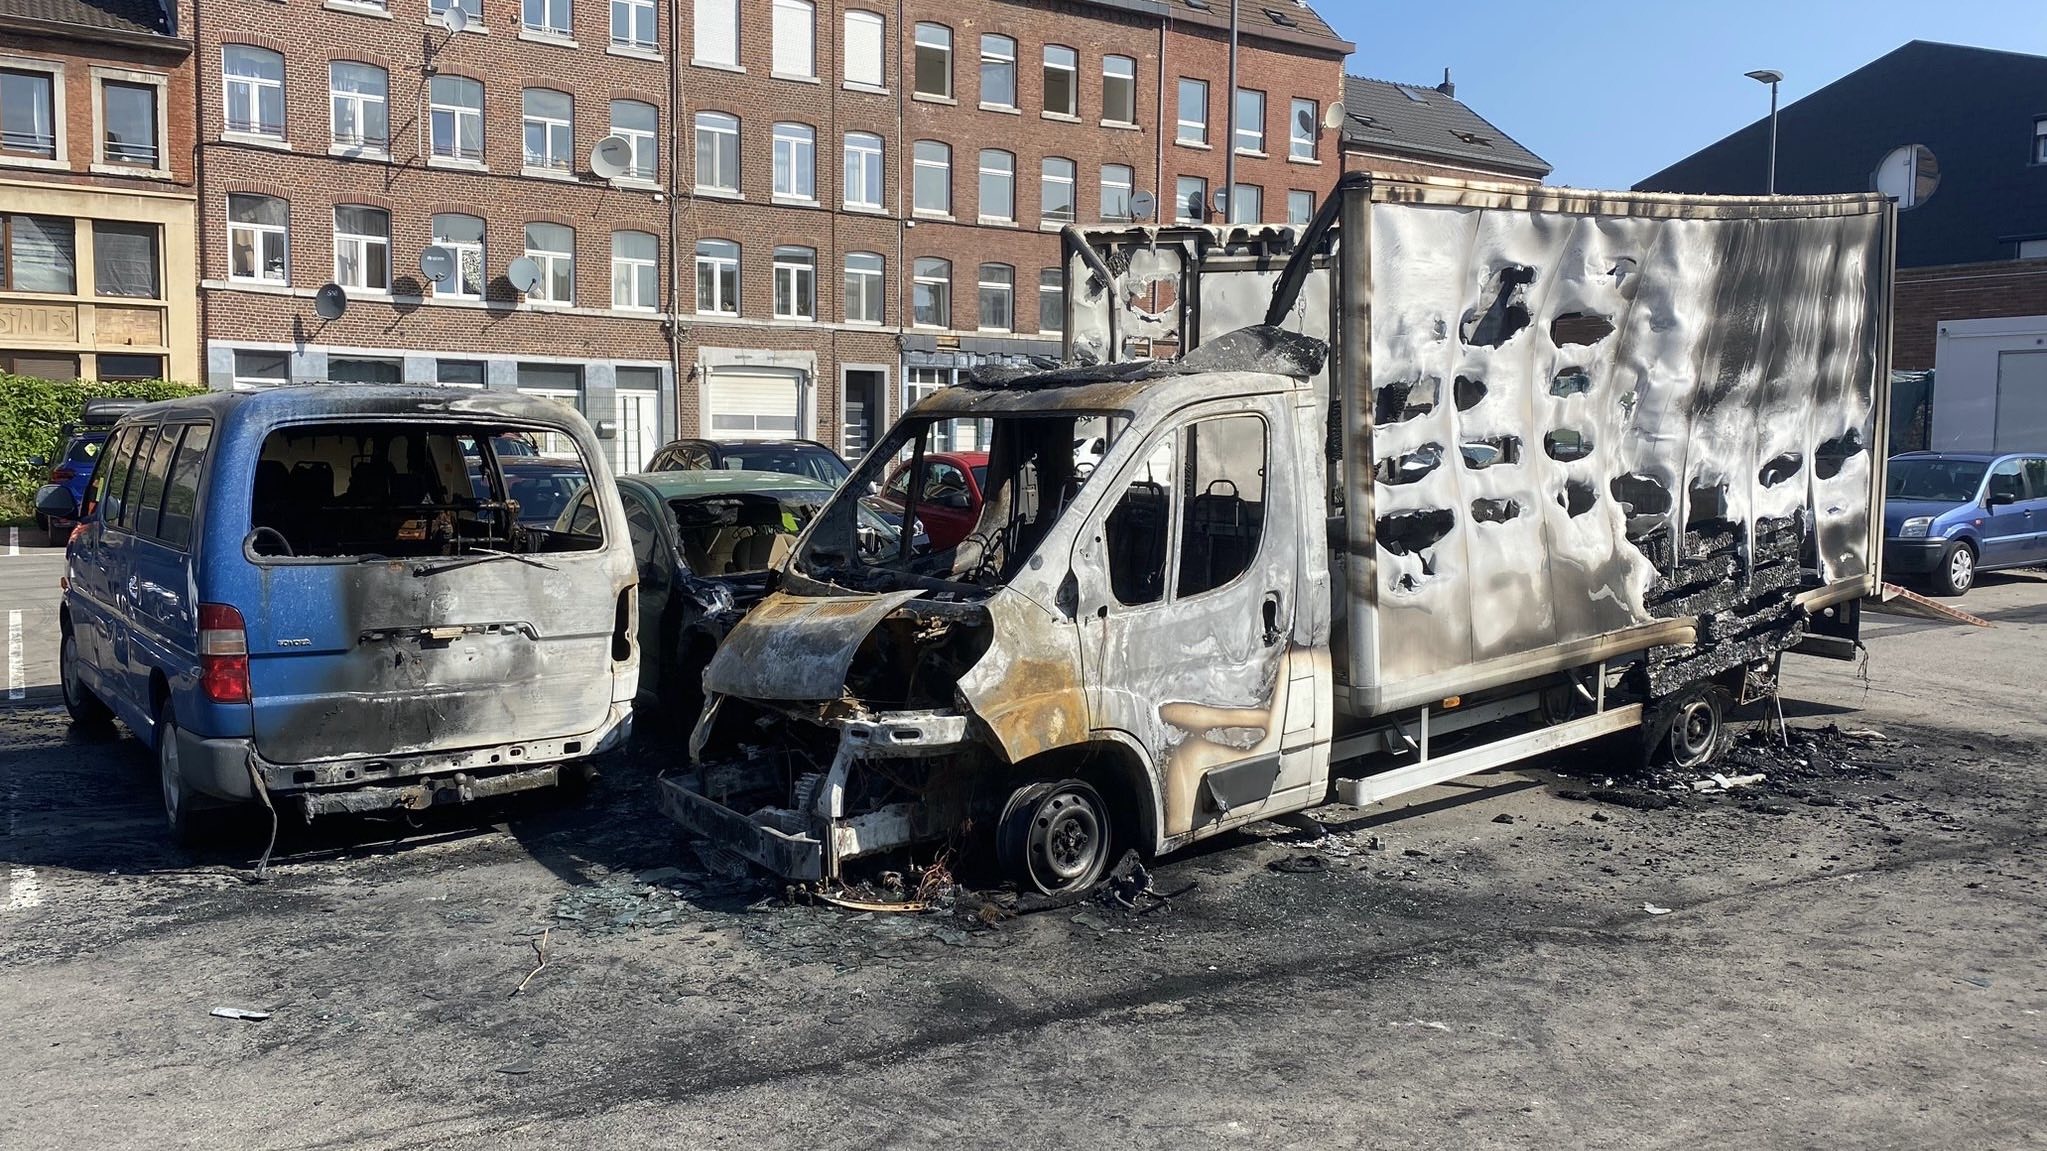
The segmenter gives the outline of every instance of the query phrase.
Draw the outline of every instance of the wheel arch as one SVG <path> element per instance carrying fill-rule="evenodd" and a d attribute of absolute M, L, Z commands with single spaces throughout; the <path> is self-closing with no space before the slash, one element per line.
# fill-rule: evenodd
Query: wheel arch
<path fill-rule="evenodd" d="M 1160 795 L 1155 779 L 1132 739 L 1120 732 L 1096 732 L 1089 740 L 1043 752 L 1018 764 L 1014 773 L 1017 780 L 1079 778 L 1093 785 L 1107 803 L 1118 831 L 1147 858 L 1157 853 L 1163 816 Z"/>

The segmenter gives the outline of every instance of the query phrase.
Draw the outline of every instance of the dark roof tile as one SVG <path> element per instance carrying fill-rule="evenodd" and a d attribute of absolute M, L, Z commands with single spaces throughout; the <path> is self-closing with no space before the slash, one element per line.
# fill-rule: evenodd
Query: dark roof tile
<path fill-rule="evenodd" d="M 76 26 L 83 29 L 146 34 L 169 35 L 164 6 L 156 0 L 0 0 L 0 25 L 16 20 Z"/>
<path fill-rule="evenodd" d="M 1550 165 L 1461 102 L 1437 88 L 1346 75 L 1343 100 L 1347 119 L 1340 132 L 1346 148 L 1499 170 L 1534 177 L 1547 176 Z"/>

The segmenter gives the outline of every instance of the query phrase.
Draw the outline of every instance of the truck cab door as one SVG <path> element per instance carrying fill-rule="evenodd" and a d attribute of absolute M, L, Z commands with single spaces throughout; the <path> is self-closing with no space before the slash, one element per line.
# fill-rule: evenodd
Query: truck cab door
<path fill-rule="evenodd" d="M 1300 492 L 1290 462 L 1297 447 L 1279 397 L 1257 397 L 1199 407 L 1152 431 L 1077 536 L 1074 565 L 1083 672 L 1092 728 L 1139 744 L 1161 793 L 1161 841 L 1202 835 L 1266 815 L 1308 806 L 1313 773 L 1314 691 L 1294 686 Z"/>

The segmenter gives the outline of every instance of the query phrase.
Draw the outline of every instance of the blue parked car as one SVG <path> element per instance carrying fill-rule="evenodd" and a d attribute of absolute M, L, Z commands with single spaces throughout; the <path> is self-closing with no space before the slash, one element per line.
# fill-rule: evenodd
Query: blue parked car
<path fill-rule="evenodd" d="M 1979 572 L 2047 563 L 2047 454 L 1960 452 L 1912 452 L 1893 457 L 1888 463 L 1886 484 L 1884 565 L 1886 573 L 1925 581 L 1938 595 L 1961 596 L 1973 586 Z"/>
<path fill-rule="evenodd" d="M 85 401 L 80 420 L 75 424 L 66 424 L 60 431 L 61 447 L 54 463 L 40 457 L 29 460 L 33 467 L 49 467 L 48 483 L 68 490 L 74 502 L 82 502 L 95 470 L 98 456 L 119 417 L 143 402 L 130 399 L 97 398 Z M 38 513 L 37 520 L 51 546 L 62 546 L 75 526 L 75 521 L 55 518 Z"/>
<path fill-rule="evenodd" d="M 178 838 L 193 838 L 206 808 L 256 800 L 306 816 L 428 807 L 545 786 L 581 776 L 582 761 L 621 742 L 628 732 L 637 676 L 637 579 L 631 539 L 594 435 L 581 416 L 551 401 L 513 395 L 383 387 L 317 386 L 210 395 L 143 405 L 118 421 L 82 505 L 63 488 L 45 489 L 39 512 L 84 522 L 68 545 L 59 668 L 67 710 L 79 725 L 102 725 L 115 716 L 155 751 L 167 820 Z M 603 481 L 595 513 L 568 531 L 525 524 L 492 440 L 507 433 L 551 434 Z"/>

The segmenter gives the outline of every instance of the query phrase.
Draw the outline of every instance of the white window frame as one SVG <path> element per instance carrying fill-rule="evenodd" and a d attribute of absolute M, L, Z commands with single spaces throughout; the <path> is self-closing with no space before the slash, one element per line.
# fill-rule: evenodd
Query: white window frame
<path fill-rule="evenodd" d="M 845 87 L 874 91 L 886 91 L 886 18 L 880 13 L 849 8 L 843 15 L 841 70 Z M 871 33 L 855 34 L 855 26 L 872 29 Z M 871 45 L 864 43 L 856 47 L 856 38 L 863 41 L 871 40 Z"/>
<path fill-rule="evenodd" d="M 50 90 L 51 126 L 51 156 L 41 156 L 30 150 L 0 152 L 0 166 L 27 168 L 63 169 L 69 167 L 66 101 L 66 84 L 63 63 L 51 60 L 0 55 L 0 67 L 10 71 L 44 74 Z M 164 101 L 159 98 L 159 113 L 161 117 Z M 159 152 L 163 153 L 165 145 L 160 141 Z"/>
<path fill-rule="evenodd" d="M 1056 227 L 1077 221 L 1077 163 L 1071 159 L 1061 156 L 1046 156 L 1041 162 L 1040 197 L 1040 213 L 1041 227 L 1049 226 Z M 1068 211 L 1064 216 L 1048 213 L 1045 207 L 1045 186 L 1064 184 L 1067 190 Z M 1055 175 L 1048 168 L 1054 164 L 1063 164 L 1067 172 L 1063 175 Z"/>
<path fill-rule="evenodd" d="M 521 228 L 525 255 L 540 267 L 540 279 L 534 292 L 526 294 L 526 302 L 532 304 L 573 306 L 576 284 L 575 254 L 576 234 L 575 229 L 548 221 L 530 221 Z M 561 228 L 569 233 L 569 250 L 534 247 L 530 230 L 535 224 Z M 553 295 L 556 272 L 566 270 L 569 293 L 568 299 L 558 299 Z"/>
<path fill-rule="evenodd" d="M 335 153 L 348 156 L 388 156 L 390 121 L 389 114 L 389 73 L 387 69 L 360 61 L 336 59 L 329 62 L 329 101 L 330 145 Z M 365 137 L 352 142 L 344 140 L 340 129 L 339 105 L 345 102 L 352 105 L 356 124 L 363 125 L 369 105 L 383 105 L 384 141 L 372 141 Z M 356 92 L 345 92 L 335 86 L 336 69 L 343 67 L 363 68 L 378 72 L 384 79 L 384 89 L 382 95 L 368 95 Z"/>
<path fill-rule="evenodd" d="M 284 84 L 286 65 L 282 54 L 257 45 L 229 43 L 222 46 L 222 86 L 224 106 L 224 134 L 233 137 L 269 141 L 283 141 L 287 138 L 288 106 Z M 229 71 L 227 62 L 229 51 L 240 49 L 276 58 L 278 75 L 271 77 L 254 74 L 237 74 Z M 275 90 L 278 102 L 278 121 L 274 131 L 268 131 L 260 119 L 264 92 Z M 243 123 L 237 127 L 237 103 L 242 105 Z"/>
<path fill-rule="evenodd" d="M 883 164 L 885 144 L 880 136 L 871 133 L 850 132 L 845 135 L 843 151 L 843 203 L 848 209 L 878 211 L 884 210 L 883 200 L 886 190 L 886 170 Z M 865 199 L 870 176 L 874 185 L 873 200 Z"/>
<path fill-rule="evenodd" d="M 952 187 L 952 148 L 944 141 L 918 140 L 913 145 L 913 182 L 912 193 L 913 215 L 952 219 L 953 192 Z M 945 194 L 945 202 L 942 208 L 927 207 L 917 201 L 921 182 L 916 176 L 926 171 L 940 171 L 943 175 Z M 943 161 L 926 159 L 921 153 L 925 144 L 944 149 Z"/>
<path fill-rule="evenodd" d="M 372 205 L 339 203 L 334 206 L 333 225 L 334 247 L 334 282 L 354 293 L 389 294 L 392 271 L 390 259 L 391 237 L 391 213 L 386 209 Z M 350 208 L 381 212 L 385 220 L 385 229 L 382 235 L 342 231 L 341 212 Z M 372 250 L 381 248 L 385 283 L 352 282 L 343 269 L 344 255 L 352 256 L 358 268 L 363 270 L 366 282 Z"/>
<path fill-rule="evenodd" d="M 1048 44 L 1043 48 L 1041 79 L 1041 112 L 1044 116 L 1062 119 L 1076 119 L 1079 113 L 1078 78 L 1079 51 L 1064 44 Z M 1052 89 L 1050 74 L 1054 72 L 1065 72 L 1069 102 L 1065 109 L 1056 109 L 1049 106 Z M 1055 53 L 1065 53 L 1070 59 L 1063 63 L 1055 63 Z"/>
<path fill-rule="evenodd" d="M 1263 206 L 1263 185 L 1240 183 L 1231 190 L 1226 200 L 1227 222 L 1231 224 L 1256 224 L 1262 222 Z M 1248 213 L 1241 215 L 1238 211 L 1239 200 L 1245 195 L 1255 203 Z"/>
<path fill-rule="evenodd" d="M 692 65 L 744 72 L 739 60 L 740 42 L 739 0 L 693 0 Z M 707 55 L 703 49 L 709 37 L 706 32 L 714 32 L 722 36 L 729 35 L 730 58 L 724 58 Z"/>
<path fill-rule="evenodd" d="M 1104 55 L 1102 67 L 1102 111 L 1101 123 L 1105 126 L 1134 126 L 1136 122 L 1137 96 L 1137 81 L 1136 62 L 1134 58 L 1117 54 Z M 1126 117 L 1113 116 L 1109 94 L 1112 81 L 1121 81 L 1128 86 L 1128 102 L 1130 115 Z M 1111 70 L 1119 66 L 1126 71 Z"/>
<path fill-rule="evenodd" d="M 477 100 L 475 105 L 440 103 L 432 95 L 432 82 L 429 80 L 429 125 L 428 129 L 429 163 L 482 166 L 484 159 L 484 123 L 483 112 L 485 89 L 484 83 L 465 76 L 442 74 L 431 79 L 446 79 L 475 85 Z M 461 129 L 465 120 L 475 122 L 475 156 L 465 155 L 461 142 L 463 135 Z M 449 150 L 443 151 L 435 139 L 435 121 L 445 115 L 450 125 Z"/>
<path fill-rule="evenodd" d="M 1315 206 L 1314 192 L 1298 189 L 1289 189 L 1287 196 L 1287 223 L 1296 226 L 1305 226 L 1313 217 Z M 1305 214 L 1297 213 L 1296 208 L 1302 201 L 1304 197 L 1308 209 Z M 1296 219 L 1297 214 L 1300 218 Z"/>
<path fill-rule="evenodd" d="M 815 249 L 796 245 L 776 246 L 772 256 L 773 294 L 772 316 L 777 320 L 815 322 L 817 307 L 817 257 Z M 807 284 L 810 308 L 807 312 L 798 310 L 798 302 Z M 799 252 L 808 253 L 807 257 L 800 258 L 792 254 Z"/>
<path fill-rule="evenodd" d="M 231 370 L 233 387 L 237 390 L 254 390 L 271 387 L 288 386 L 291 382 L 292 353 L 288 350 L 256 348 L 236 348 L 231 351 Z M 255 355 L 275 355 L 283 357 L 285 375 L 277 377 L 258 375 L 244 375 L 241 371 L 241 358 L 244 354 Z"/>
<path fill-rule="evenodd" d="M 1014 38 L 996 33 L 987 33 L 980 36 L 979 105 L 984 108 L 1005 111 L 1017 111 L 1019 84 L 1017 64 L 1017 43 Z M 1009 100 L 991 100 L 988 96 L 988 68 L 991 63 L 1008 66 Z M 991 52 L 991 41 L 997 42 Z"/>
<path fill-rule="evenodd" d="M 617 310 L 652 312 L 658 310 L 660 305 L 659 256 L 659 239 L 655 234 L 637 229 L 617 229 L 612 232 L 612 309 Z M 621 255 L 618 249 L 620 237 L 644 237 L 653 246 L 653 255 L 644 257 Z M 622 300 L 619 290 L 623 271 L 628 290 Z"/>
<path fill-rule="evenodd" d="M 1132 165 L 1104 164 L 1099 173 L 1101 220 L 1106 223 L 1129 223 L 1133 218 L 1130 211 L 1130 203 L 1135 187 L 1135 169 Z M 1108 207 L 1109 193 L 1115 189 L 1121 189 L 1123 209 L 1120 213 L 1112 213 Z M 1111 176 L 1120 170 L 1120 176 Z"/>
<path fill-rule="evenodd" d="M 977 330 L 983 332 L 1012 332 L 1016 329 L 1015 286 L 1015 266 L 997 262 L 979 264 L 977 271 L 977 298 L 976 302 Z M 991 325 L 986 322 L 985 312 L 991 291 L 999 292 L 1004 299 L 1003 306 L 1007 313 L 1007 324 Z M 990 269 L 999 269 L 1008 272 L 1007 281 L 987 279 Z"/>
<path fill-rule="evenodd" d="M 696 191 L 733 196 L 739 195 L 740 166 L 739 145 L 741 122 L 737 115 L 711 110 L 697 111 L 694 118 L 695 164 Z M 705 152 L 705 139 L 707 135 L 714 137 L 710 151 L 713 160 L 712 177 L 729 176 L 729 183 L 705 183 L 702 178 Z M 729 173 L 721 172 L 718 160 L 724 153 L 724 144 L 730 142 L 732 169 Z"/>
<path fill-rule="evenodd" d="M 1064 333 L 1064 269 L 1057 267 L 1040 268 L 1038 289 L 1039 295 L 1039 316 L 1038 329 L 1039 334 Z M 1059 316 L 1059 323 L 1049 328 L 1045 322 L 1045 309 L 1048 304 L 1053 306 L 1055 315 Z"/>
<path fill-rule="evenodd" d="M 1203 148 L 1211 146 L 1209 140 L 1208 118 L 1210 106 L 1210 90 L 1207 80 L 1189 77 L 1180 77 L 1176 86 L 1176 143 Z M 1184 116 L 1187 92 L 1190 86 L 1198 88 L 1200 92 L 1201 120 L 1189 120 Z"/>
<path fill-rule="evenodd" d="M 615 48 L 638 53 L 658 54 L 659 36 L 659 13 L 654 0 L 610 0 L 610 43 Z M 639 38 L 638 29 L 643 19 L 647 30 L 645 40 Z M 622 15 L 624 19 L 623 36 L 620 29 Z"/>
<path fill-rule="evenodd" d="M 2034 135 L 2033 162 L 2039 164 L 2047 164 L 2047 115 L 2035 119 L 2034 123 L 2035 129 Z"/>
<path fill-rule="evenodd" d="M 231 193 L 224 200 L 229 238 L 228 253 L 228 279 L 232 282 L 268 284 L 289 284 L 291 272 L 290 225 L 290 202 L 283 198 L 260 193 Z M 286 224 L 278 225 L 239 222 L 234 219 L 232 201 L 237 196 L 276 201 L 285 205 Z M 235 273 L 233 260 L 236 234 L 246 234 L 250 237 L 249 248 L 255 255 L 257 270 L 255 275 L 239 275 Z M 276 275 L 268 274 L 265 249 L 269 240 L 275 240 L 282 257 L 282 266 Z"/>
<path fill-rule="evenodd" d="M 1318 162 L 1319 128 L 1320 107 L 1317 101 L 1295 97 L 1289 104 L 1289 159 L 1301 162 Z M 1302 125 L 1302 113 L 1305 108 L 1308 127 L 1304 133 Z"/>
<path fill-rule="evenodd" d="M 772 0 L 771 29 L 773 39 L 771 73 L 776 77 L 809 81 L 816 79 L 816 7 L 808 0 Z"/>
<path fill-rule="evenodd" d="M 977 206 L 978 219 L 982 222 L 1007 224 L 1015 222 L 1015 174 L 1016 160 L 1014 154 L 1000 149 L 981 149 L 978 158 Z M 988 212 L 988 182 L 991 176 L 999 178 L 1006 185 L 1007 213 Z M 991 158 L 996 161 L 997 167 L 990 167 Z"/>
<path fill-rule="evenodd" d="M 160 73 L 91 67 L 95 136 L 93 171 L 97 173 L 166 178 L 171 176 L 168 159 L 168 77 Z M 105 86 L 109 82 L 154 88 L 154 162 L 148 165 L 111 160 L 107 153 L 105 102 Z M 60 99 L 53 101 L 53 110 L 61 114 L 62 104 Z M 64 135 L 59 125 L 57 135 Z"/>
<path fill-rule="evenodd" d="M 772 135 L 772 149 L 773 197 L 777 200 L 816 204 L 816 131 L 810 125 L 792 122 L 781 122 L 774 125 Z M 808 168 L 808 180 L 799 179 Z"/>
<path fill-rule="evenodd" d="M 886 310 L 885 290 L 886 286 L 886 259 L 881 253 L 854 251 L 845 254 L 844 285 L 845 321 L 849 324 L 864 326 L 880 326 L 885 322 Z M 856 315 L 853 304 L 856 299 L 872 303 L 872 316 Z M 856 269 L 853 262 L 858 258 L 864 265 Z M 860 281 L 857 289 L 854 282 L 857 277 Z"/>
<path fill-rule="evenodd" d="M 521 35 L 535 36 L 558 40 L 568 40 L 573 38 L 573 0 L 521 0 Z M 533 14 L 537 7 L 540 21 L 535 23 Z"/>
<path fill-rule="evenodd" d="M 1267 93 L 1257 89 L 1238 88 L 1234 98 L 1237 102 L 1236 129 L 1236 139 L 1231 142 L 1238 154 L 1259 157 L 1266 155 L 1265 146 L 1266 137 L 1265 116 L 1267 105 Z M 1245 98 L 1256 96 L 1258 114 L 1254 118 L 1243 115 L 1242 103 Z M 1248 147 L 1244 146 L 1247 139 L 1254 146 Z"/>
<path fill-rule="evenodd" d="M 522 88 L 522 123 L 521 144 L 522 170 L 523 174 L 557 177 L 573 174 L 575 169 L 574 142 L 574 97 L 571 93 L 539 86 Z M 529 97 L 537 92 L 569 100 L 569 109 L 566 117 L 537 114 L 528 107 Z M 541 130 L 545 151 L 537 164 L 527 137 L 537 125 Z M 561 146 L 560 152 L 555 151 L 558 142 Z"/>
<path fill-rule="evenodd" d="M 709 316 L 737 316 L 740 311 L 741 285 L 740 275 L 743 249 L 735 242 L 716 237 L 704 237 L 698 241 L 694 267 L 697 275 L 697 314 Z M 704 271 L 708 267 L 712 274 L 713 298 L 707 308 L 703 289 Z M 707 254 L 701 249 L 704 244 L 730 245 L 731 255 Z M 727 270 L 731 273 L 732 291 L 730 299 L 725 298 L 723 272 Z"/>
<path fill-rule="evenodd" d="M 926 100 L 949 101 L 953 99 L 955 87 L 954 74 L 954 31 L 948 26 L 932 22 L 920 22 L 914 25 L 911 86 L 914 96 Z M 945 89 L 941 92 L 927 91 L 921 87 L 921 68 L 917 66 L 925 50 L 944 53 Z M 927 31 L 932 34 L 927 40 Z"/>
<path fill-rule="evenodd" d="M 1183 175 L 1176 177 L 1172 223 L 1205 223 L 1211 213 L 1208 197 L 1208 181 L 1204 177 Z M 1201 210 L 1198 216 L 1189 215 L 1185 209 L 1190 199 L 1198 200 Z M 1187 185 L 1191 182 L 1195 187 L 1194 195 L 1190 197 Z"/>
<path fill-rule="evenodd" d="M 952 322 L 951 262 L 940 257 L 919 257 L 913 262 L 912 327 L 949 330 Z M 916 317 L 915 296 L 916 287 L 926 285 L 941 285 L 945 299 L 943 323 L 928 323 Z M 926 274 L 921 267 L 928 263 L 944 267 L 944 275 Z"/>
<path fill-rule="evenodd" d="M 457 241 L 443 237 L 437 222 L 443 216 L 459 216 L 484 224 L 485 220 L 470 213 L 436 213 L 429 218 L 430 232 L 434 244 L 448 250 L 453 258 L 454 270 L 450 277 L 432 286 L 434 298 L 480 301 L 487 291 L 486 241 Z M 463 291 L 463 268 L 473 254 L 476 270 L 476 292 Z"/>
<path fill-rule="evenodd" d="M 631 147 L 632 160 L 627 170 L 620 179 L 651 183 L 659 179 L 659 108 L 645 101 L 621 98 L 610 101 L 610 132 L 627 140 Z M 652 114 L 654 126 L 651 130 L 622 126 L 618 120 L 618 111 L 621 104 L 645 110 Z"/>

